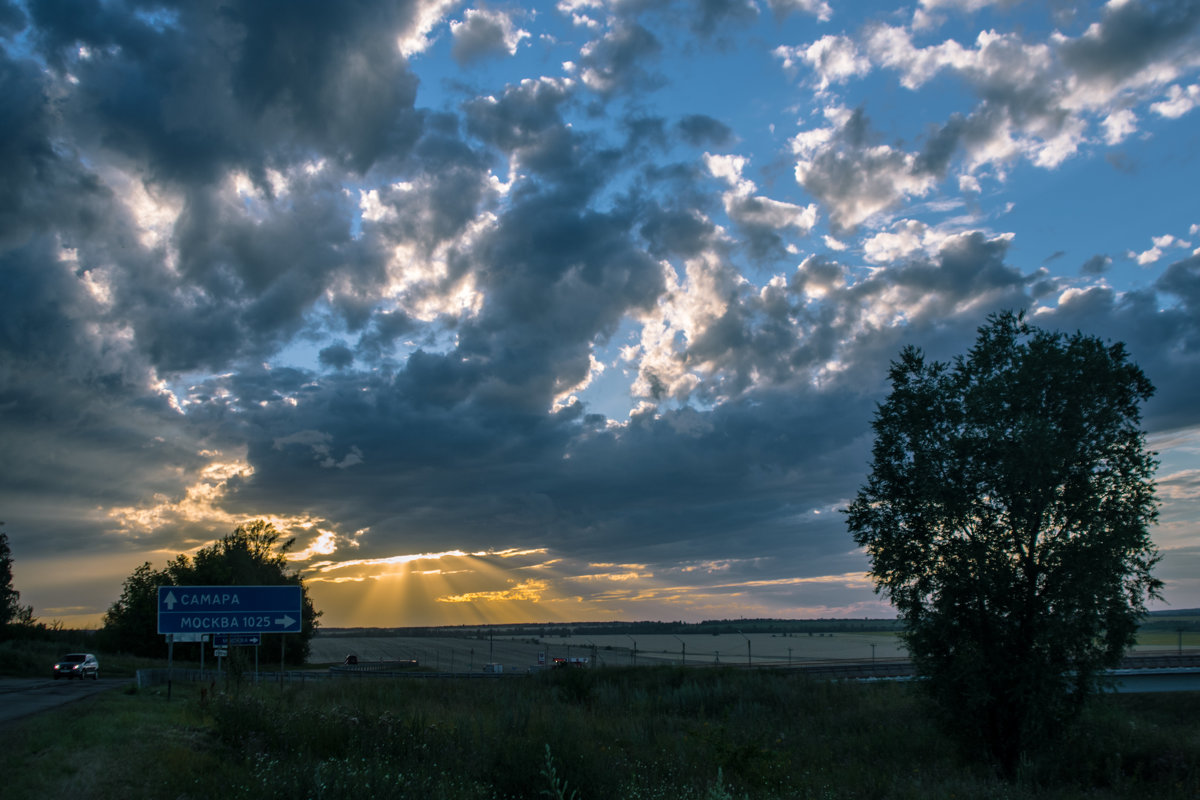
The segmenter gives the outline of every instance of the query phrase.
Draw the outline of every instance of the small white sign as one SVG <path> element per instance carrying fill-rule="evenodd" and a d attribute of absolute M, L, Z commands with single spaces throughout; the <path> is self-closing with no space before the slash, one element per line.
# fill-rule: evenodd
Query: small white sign
<path fill-rule="evenodd" d="M 214 652 L 215 656 L 220 657 L 228 657 L 228 648 L 224 647 L 215 647 Z"/>

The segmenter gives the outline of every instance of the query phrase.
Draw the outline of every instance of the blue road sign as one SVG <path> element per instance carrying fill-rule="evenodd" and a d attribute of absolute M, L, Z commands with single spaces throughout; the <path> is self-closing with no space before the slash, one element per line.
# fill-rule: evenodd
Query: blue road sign
<path fill-rule="evenodd" d="M 261 643 L 261 636 L 257 633 L 217 633 L 213 635 L 213 647 L 246 646 L 259 646 Z"/>
<path fill-rule="evenodd" d="M 295 585 L 280 586 L 158 586 L 158 633 L 298 633 L 301 629 L 302 588 Z"/>

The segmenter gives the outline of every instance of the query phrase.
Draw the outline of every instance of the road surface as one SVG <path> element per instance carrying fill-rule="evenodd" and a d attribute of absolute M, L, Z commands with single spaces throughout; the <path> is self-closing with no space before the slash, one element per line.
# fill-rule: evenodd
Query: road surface
<path fill-rule="evenodd" d="M 0 729 L 7 729 L 16 720 L 101 692 L 129 684 L 129 678 L 103 678 L 96 680 L 55 680 L 51 678 L 0 678 Z"/>

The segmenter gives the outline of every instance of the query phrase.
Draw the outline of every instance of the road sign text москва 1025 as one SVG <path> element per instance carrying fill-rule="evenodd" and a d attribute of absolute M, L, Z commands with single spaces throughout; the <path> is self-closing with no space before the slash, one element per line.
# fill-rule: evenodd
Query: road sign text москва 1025
<path fill-rule="evenodd" d="M 295 585 L 277 586 L 158 586 L 158 633 L 298 633 L 301 629 L 302 588 Z"/>

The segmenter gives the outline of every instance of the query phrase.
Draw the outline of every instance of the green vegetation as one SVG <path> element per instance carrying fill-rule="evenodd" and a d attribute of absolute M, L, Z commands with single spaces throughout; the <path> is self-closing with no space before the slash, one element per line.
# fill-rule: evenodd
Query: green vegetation
<path fill-rule="evenodd" d="M 258 520 L 237 528 L 229 535 L 200 550 L 191 558 L 182 553 L 170 561 L 164 570 L 155 570 L 149 562 L 143 563 L 124 582 L 121 596 L 105 614 L 104 626 L 98 633 L 99 645 L 112 651 L 147 656 L 167 656 L 165 638 L 157 633 L 158 586 L 299 585 L 302 591 L 301 633 L 287 636 L 286 657 L 288 664 L 300 665 L 307 659 L 310 639 L 317 629 L 320 612 L 315 609 L 300 575 L 290 568 L 285 556 L 295 539 L 281 540 L 281 534 L 268 522 Z M 199 645 L 180 644 L 176 648 L 177 657 L 199 657 Z"/>
<path fill-rule="evenodd" d="M 13 558 L 6 531 L 0 531 L 0 642 L 16 637 L 43 632 L 48 628 L 34 619 L 32 606 L 19 603 L 20 593 L 14 588 L 13 577 Z"/>
<path fill-rule="evenodd" d="M 472 800 L 515 798 L 649 798 L 707 800 L 798 798 L 998 798 L 1040 800 L 1197 797 L 1200 792 L 1200 694 L 1105 696 L 1094 699 L 1083 716 L 1055 742 L 1054 751 L 1023 762 L 1012 780 L 1003 779 L 934 723 L 934 706 L 910 684 L 817 682 L 781 673 L 664 668 L 556 670 L 525 678 L 473 679 L 341 680 L 225 691 L 219 686 L 176 686 L 172 702 L 159 690 L 109 692 L 21 722 L 0 735 L 0 769 L 6 777 L 5 798 L 60 796 L 206 798 L 436 798 Z"/>
<path fill-rule="evenodd" d="M 50 630 L 35 638 L 24 638 L 0 643 L 0 677 L 49 678 L 51 665 L 67 652 L 87 652 L 98 653 L 102 678 L 134 678 L 138 669 L 166 668 L 167 664 L 165 660 L 134 655 L 109 653 L 96 649 L 94 636 L 91 632 L 67 630 Z M 199 665 L 178 661 L 177 666 L 186 667 Z"/>
<path fill-rule="evenodd" d="M 962 736 L 973 737 L 1010 773 L 1079 715 L 1105 669 L 1116 667 L 1136 638 L 1148 598 L 1157 597 L 1161 582 L 1151 574 L 1159 556 L 1148 531 L 1156 516 L 1154 461 L 1140 426 L 1140 406 L 1155 390 L 1119 343 L 1110 345 L 1093 336 L 1055 334 L 1028 325 L 1020 314 L 991 315 L 968 354 L 949 363 L 928 362 L 919 350 L 907 347 L 890 369 L 891 393 L 875 414 L 871 474 L 847 513 L 854 540 L 868 552 L 877 589 L 888 596 L 906 625 L 904 637 L 911 660 L 943 712 L 943 719 Z"/>

